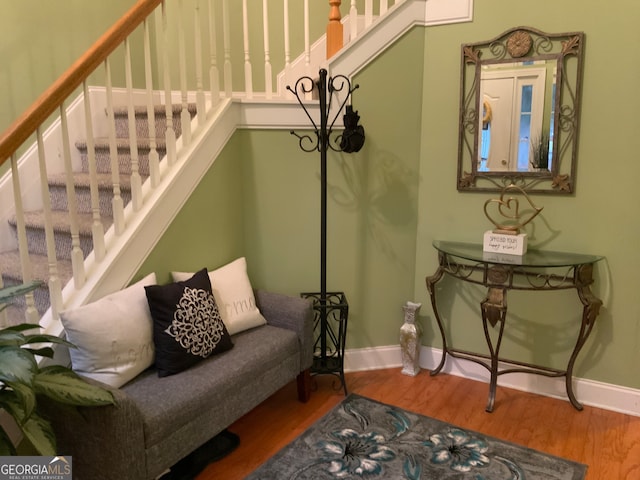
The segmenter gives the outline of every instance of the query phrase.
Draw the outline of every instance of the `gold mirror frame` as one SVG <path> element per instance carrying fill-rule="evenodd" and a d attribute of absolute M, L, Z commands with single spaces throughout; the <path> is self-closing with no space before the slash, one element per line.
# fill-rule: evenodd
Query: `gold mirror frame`
<path fill-rule="evenodd" d="M 510 185 L 516 185 L 528 193 L 571 194 L 575 188 L 584 39 L 584 32 L 550 34 L 528 27 L 515 27 L 488 41 L 463 44 L 461 50 L 461 81 L 457 184 L 458 191 L 469 191 L 498 192 Z M 546 120 L 553 146 L 550 168 L 543 171 L 483 171 L 479 169 L 481 120 L 486 120 L 485 100 L 481 96 L 481 80 L 482 70 L 518 63 L 524 65 L 531 62 L 542 62 L 554 69 L 555 95 L 552 111 Z"/>

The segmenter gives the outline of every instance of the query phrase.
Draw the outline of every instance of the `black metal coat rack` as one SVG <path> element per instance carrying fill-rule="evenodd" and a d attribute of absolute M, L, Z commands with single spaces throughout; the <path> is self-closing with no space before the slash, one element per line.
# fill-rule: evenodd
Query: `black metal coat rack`
<path fill-rule="evenodd" d="M 344 375 L 344 354 L 348 313 L 348 304 L 344 292 L 327 292 L 326 266 L 327 250 L 327 152 L 331 150 L 338 152 L 352 153 L 360 150 L 364 143 L 364 128 L 358 124 L 359 116 L 348 103 L 353 93 L 360 86 L 351 84 L 350 80 L 344 75 L 328 76 L 327 70 L 321 68 L 317 81 L 305 75 L 297 80 L 294 88 L 285 87 L 293 93 L 309 119 L 315 133 L 301 135 L 291 131 L 299 140 L 299 147 L 306 152 L 320 151 L 321 171 L 321 216 L 320 292 L 307 292 L 300 295 L 312 299 L 316 313 L 315 330 L 317 336 L 314 347 L 314 361 L 311 371 L 312 375 L 323 374 L 331 374 L 337 376 L 346 396 L 347 390 Z M 318 99 L 319 105 L 319 125 L 313 118 L 305 104 L 305 98 L 310 94 Z M 337 120 L 343 110 L 344 129 L 339 132 L 333 131 Z M 332 112 L 334 101 L 339 106 Z M 337 99 L 342 92 L 343 98 Z"/>

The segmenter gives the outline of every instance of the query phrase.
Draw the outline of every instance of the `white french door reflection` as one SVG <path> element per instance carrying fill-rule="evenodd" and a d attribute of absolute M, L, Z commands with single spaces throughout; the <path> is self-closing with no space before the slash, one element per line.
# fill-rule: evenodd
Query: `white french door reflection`
<path fill-rule="evenodd" d="M 483 100 L 479 122 L 479 148 L 478 171 L 498 172 L 505 171 L 529 171 L 531 166 L 529 161 L 531 138 L 539 137 L 543 127 L 543 118 L 545 99 L 545 88 L 546 68 L 497 69 L 493 66 L 492 70 L 482 71 L 479 95 Z"/>

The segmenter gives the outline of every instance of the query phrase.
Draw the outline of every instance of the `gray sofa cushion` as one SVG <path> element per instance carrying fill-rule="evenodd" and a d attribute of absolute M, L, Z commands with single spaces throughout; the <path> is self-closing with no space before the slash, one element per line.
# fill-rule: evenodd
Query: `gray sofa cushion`
<path fill-rule="evenodd" d="M 156 370 L 152 368 L 146 371 L 130 383 L 122 387 L 123 391 L 137 404 L 144 419 L 144 430 L 145 442 L 148 448 L 174 433 L 179 428 L 198 416 L 203 411 L 227 403 L 227 397 L 238 390 L 242 385 L 249 384 L 264 371 L 281 365 L 286 358 L 299 355 L 298 339 L 295 332 L 268 325 L 258 327 L 232 336 L 234 348 L 205 360 L 180 374 L 158 379 Z M 295 368 L 299 371 L 299 361 Z"/>

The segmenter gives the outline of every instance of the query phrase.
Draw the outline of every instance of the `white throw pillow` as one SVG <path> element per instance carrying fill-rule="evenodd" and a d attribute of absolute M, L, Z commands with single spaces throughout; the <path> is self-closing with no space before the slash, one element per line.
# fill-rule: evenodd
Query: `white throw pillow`
<path fill-rule="evenodd" d="M 73 368 L 79 375 L 94 379 L 117 388 L 123 385 L 153 364 L 154 360 L 153 323 L 145 293 L 144 286 L 156 284 L 156 274 L 152 273 L 136 283 L 122 290 L 106 296 L 95 302 L 74 309 L 61 312 L 60 317 L 69 341 L 77 347 L 69 349 Z"/>
<path fill-rule="evenodd" d="M 209 273 L 213 294 L 223 321 L 230 335 L 255 327 L 266 324 L 266 320 L 260 312 L 256 304 L 252 286 L 248 277 L 246 259 L 242 257 Z M 172 272 L 173 281 L 183 281 L 191 277 L 194 273 L 180 272 Z"/>

